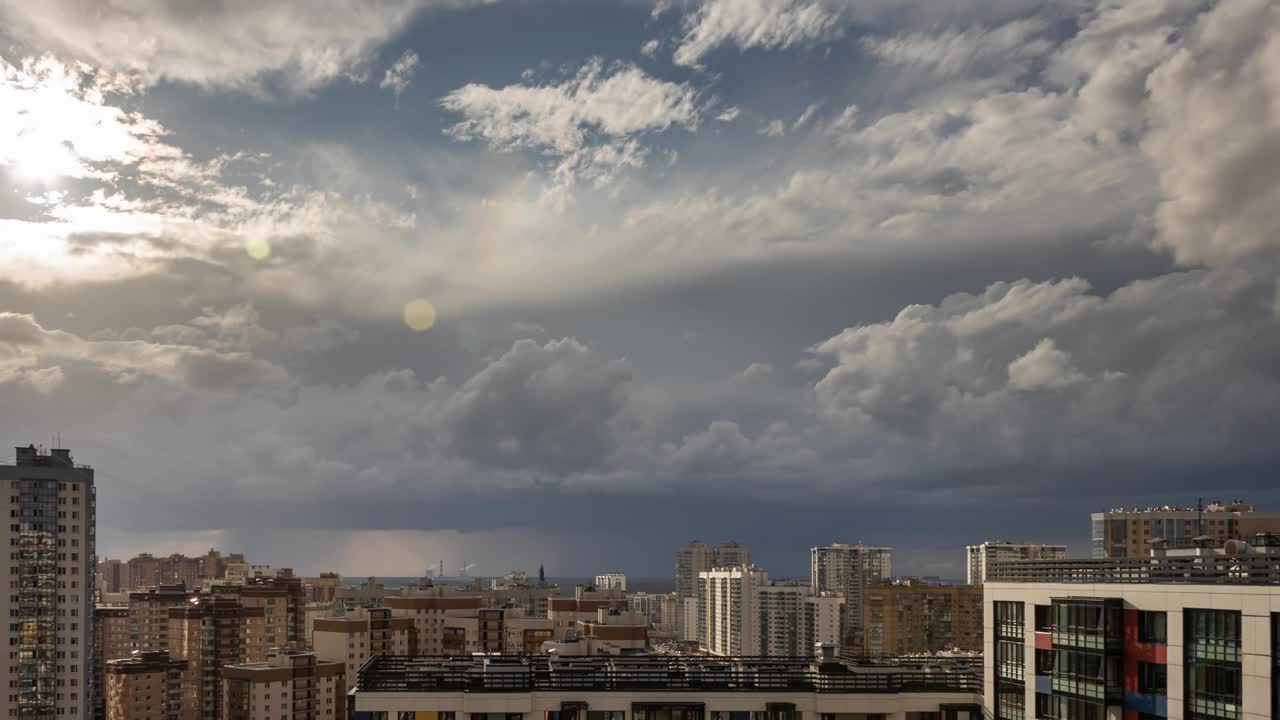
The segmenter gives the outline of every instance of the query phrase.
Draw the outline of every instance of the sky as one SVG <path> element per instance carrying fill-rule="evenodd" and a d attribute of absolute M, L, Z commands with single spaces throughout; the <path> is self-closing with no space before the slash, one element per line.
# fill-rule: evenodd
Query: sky
<path fill-rule="evenodd" d="M 97 470 L 99 555 L 243 550 L 256 562 L 357 575 L 414 575 L 439 562 L 488 575 L 545 564 L 548 574 L 669 575 L 680 543 L 737 539 L 775 576 L 805 576 L 809 546 L 841 541 L 893 545 L 897 572 L 961 577 L 962 546 L 993 538 L 1062 542 L 1087 555 L 1090 511 L 1235 498 L 1280 511 L 1280 283 L 1280 6 L 1268 0 L 673 0 L 218 0 L 0 0 L 0 435 L 16 444 L 61 442 Z"/>

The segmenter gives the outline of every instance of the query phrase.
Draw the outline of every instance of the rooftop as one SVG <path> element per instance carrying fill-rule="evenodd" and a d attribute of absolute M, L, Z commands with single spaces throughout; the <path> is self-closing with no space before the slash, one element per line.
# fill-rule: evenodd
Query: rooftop
<path fill-rule="evenodd" d="M 356 692 L 518 692 L 560 690 L 622 691 L 631 692 L 687 690 L 702 692 L 796 691 L 850 693 L 946 692 L 982 692 L 981 666 L 971 658 L 923 659 L 887 659 L 871 664 L 853 665 L 837 662 L 817 663 L 808 658 L 665 656 L 595 656 L 562 658 L 546 656 L 473 656 L 455 657 L 375 656 L 357 672 Z"/>
<path fill-rule="evenodd" d="M 1166 583 L 1280 585 L 1280 556 L 1272 554 L 1251 554 L 1241 555 L 1205 554 L 1156 557 L 1113 559 L 1026 560 L 993 563 L 987 574 L 987 582 L 1068 583 Z"/>

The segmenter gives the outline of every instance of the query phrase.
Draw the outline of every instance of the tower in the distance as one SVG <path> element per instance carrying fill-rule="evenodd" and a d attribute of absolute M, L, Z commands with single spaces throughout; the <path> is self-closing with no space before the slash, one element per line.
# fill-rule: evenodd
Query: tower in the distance
<path fill-rule="evenodd" d="M 91 699 L 95 550 L 95 503 L 94 470 L 74 463 L 68 449 L 50 449 L 47 455 L 34 446 L 17 447 L 15 465 L 0 465 L 0 498 L 8 505 L 10 521 L 4 532 L 14 559 L 0 567 L 0 585 L 11 589 L 0 597 L 0 616 L 7 617 L 9 653 L 0 653 L 0 675 L 13 681 L 6 693 L 0 693 L 0 717 L 20 718 L 89 717 Z"/>

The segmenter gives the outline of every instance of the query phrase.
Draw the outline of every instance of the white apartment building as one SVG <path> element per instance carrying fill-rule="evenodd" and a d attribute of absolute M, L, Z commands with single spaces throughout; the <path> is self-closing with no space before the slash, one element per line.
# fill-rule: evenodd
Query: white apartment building
<path fill-rule="evenodd" d="M 984 715 L 995 720 L 1028 720 L 1033 717 L 1060 720 L 1269 720 L 1275 717 L 1280 677 L 1280 569 L 1273 555 L 1243 551 L 1236 555 L 1211 554 L 1101 560 L 1062 560 L 992 566 L 984 587 Z"/>
<path fill-rule="evenodd" d="M 758 605 L 760 599 L 758 589 L 768 584 L 768 573 L 755 565 L 707 570 L 700 573 L 697 599 L 698 613 L 698 640 L 700 649 L 713 655 L 734 656 L 762 654 Z"/>
<path fill-rule="evenodd" d="M 95 498 L 94 469 L 75 464 L 68 449 L 52 449 L 46 454 L 32 446 L 16 448 L 15 465 L 0 465 L 0 497 L 10 510 L 3 534 L 12 559 L 0 566 L 0 585 L 9 589 L 0 598 L 0 614 L 7 619 L 7 650 L 0 653 L 0 677 L 8 679 L 6 691 L 0 693 L 0 717 L 90 718 L 94 605 L 95 533 Z"/>
<path fill-rule="evenodd" d="M 627 591 L 627 583 L 625 574 L 620 572 L 612 572 L 595 576 L 595 587 L 600 590 L 614 589 L 623 591 Z"/>
<path fill-rule="evenodd" d="M 771 583 L 757 587 L 760 648 L 760 655 L 780 657 L 808 657 L 817 643 L 838 644 L 841 637 L 841 617 L 844 599 L 837 595 L 814 595 L 808 583 L 788 582 Z"/>
<path fill-rule="evenodd" d="M 721 567 L 745 566 L 750 563 L 749 549 L 731 540 L 716 547 L 709 546 L 695 539 L 677 549 L 675 573 L 677 606 L 682 606 L 685 600 L 697 596 L 700 572 Z M 697 640 L 696 629 L 683 622 L 685 613 L 681 613 L 678 617 L 677 635 L 686 640 Z"/>
<path fill-rule="evenodd" d="M 985 581 L 989 563 L 1022 560 L 1046 560 L 1065 559 L 1067 555 L 1066 545 L 1033 543 L 1013 543 L 1001 540 L 991 540 L 981 544 L 966 546 L 967 585 L 980 585 Z"/>
<path fill-rule="evenodd" d="M 863 597 L 866 586 L 885 582 L 892 577 L 892 548 L 881 546 L 854 545 L 839 543 L 811 548 L 811 588 L 816 593 L 838 593 L 845 597 L 843 637 L 842 646 L 849 648 L 856 648 L 862 645 L 860 636 L 863 623 Z"/>
<path fill-rule="evenodd" d="M 291 720 L 343 720 L 346 716 L 346 671 L 343 663 L 318 659 L 316 653 L 292 648 L 281 648 L 270 655 L 266 662 L 231 664 L 222 668 L 221 691 L 223 718 L 239 720 L 275 720 L 282 717 Z"/>

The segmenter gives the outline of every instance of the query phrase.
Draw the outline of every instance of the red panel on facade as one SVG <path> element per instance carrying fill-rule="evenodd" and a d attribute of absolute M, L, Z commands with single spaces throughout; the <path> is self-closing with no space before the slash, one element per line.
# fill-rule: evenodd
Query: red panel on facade
<path fill-rule="evenodd" d="M 1144 643 L 1138 641 L 1138 611 L 1134 609 L 1125 609 L 1124 615 L 1123 678 L 1123 687 L 1126 692 L 1138 692 L 1138 663 L 1143 662 L 1159 664 L 1167 664 L 1167 646 L 1162 644 Z M 1129 711 L 1126 711 L 1126 720 L 1129 720 L 1128 715 Z"/>
<path fill-rule="evenodd" d="M 1052 649 L 1052 637 L 1050 633 L 1044 632 L 1035 632 L 1035 645 L 1036 649 L 1048 650 Z"/>

